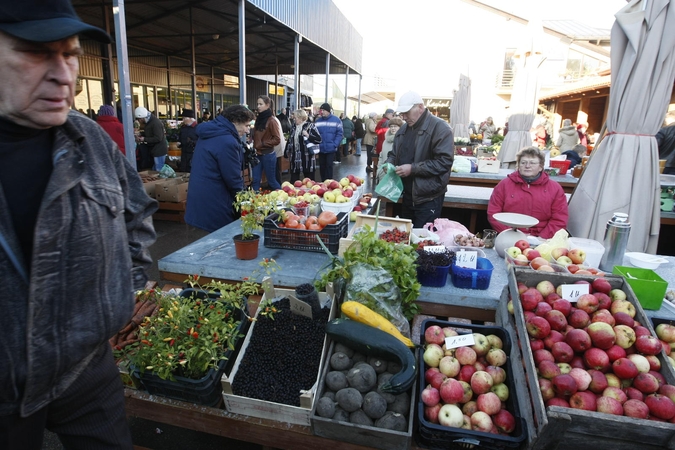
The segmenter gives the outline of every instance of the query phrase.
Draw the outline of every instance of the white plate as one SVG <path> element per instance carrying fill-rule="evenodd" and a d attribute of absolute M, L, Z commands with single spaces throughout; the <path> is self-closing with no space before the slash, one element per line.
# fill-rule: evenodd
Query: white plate
<path fill-rule="evenodd" d="M 624 255 L 629 258 L 631 264 L 637 267 L 651 269 L 656 269 L 659 265 L 664 263 L 668 263 L 668 260 L 664 258 L 655 255 L 637 252 L 628 252 Z"/>
<path fill-rule="evenodd" d="M 517 213 L 498 213 L 493 216 L 496 220 L 505 225 L 510 227 L 521 228 L 528 228 L 538 224 L 539 220 L 531 216 L 526 215 Z"/>

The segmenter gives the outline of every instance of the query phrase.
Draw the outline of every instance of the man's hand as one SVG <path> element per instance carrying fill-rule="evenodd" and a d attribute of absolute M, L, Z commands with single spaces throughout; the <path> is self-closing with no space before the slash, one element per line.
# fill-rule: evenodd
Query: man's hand
<path fill-rule="evenodd" d="M 412 166 L 411 164 L 405 164 L 400 166 L 396 166 L 396 168 L 395 173 L 401 177 L 406 177 L 410 175 L 411 174 Z"/>

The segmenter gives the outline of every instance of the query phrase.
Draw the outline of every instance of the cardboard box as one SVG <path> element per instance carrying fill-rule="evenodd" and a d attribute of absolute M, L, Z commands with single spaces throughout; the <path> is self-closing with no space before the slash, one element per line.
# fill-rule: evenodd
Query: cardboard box
<path fill-rule="evenodd" d="M 408 241 L 404 243 L 409 245 L 412 228 L 412 221 L 409 219 L 392 218 L 383 216 L 379 216 L 376 233 L 380 234 L 386 231 L 397 229 L 405 231 L 408 233 Z M 356 217 L 355 223 L 349 232 L 348 237 L 340 239 L 340 245 L 338 253 L 339 256 L 343 256 L 345 251 L 353 244 L 353 234 L 359 229 L 365 225 L 369 225 L 372 228 L 374 228 L 377 216 L 372 215 L 358 214 Z"/>
<path fill-rule="evenodd" d="M 477 171 L 480 173 L 499 173 L 500 165 L 500 161 L 496 160 L 482 159 L 478 159 L 478 166 Z"/>
<path fill-rule="evenodd" d="M 546 407 L 538 386 L 538 378 L 528 334 L 525 325 L 522 306 L 517 299 L 518 293 L 517 282 L 522 282 L 531 287 L 544 280 L 549 280 L 556 286 L 563 283 L 574 283 L 581 280 L 591 281 L 596 277 L 540 272 L 512 267 L 509 272 L 509 289 L 513 298 L 514 314 L 510 318 L 519 338 L 516 342 L 521 346 L 526 378 L 524 382 L 530 387 L 530 397 L 534 419 L 535 439 L 528 447 L 535 450 L 552 448 L 576 450 L 590 448 L 597 450 L 628 450 L 639 449 L 644 450 L 672 448 L 675 441 L 675 427 L 669 423 L 638 419 L 576 409 L 553 406 Z M 636 312 L 634 319 L 638 321 L 655 336 L 655 331 L 628 283 L 621 277 L 608 275 L 604 277 L 609 281 L 612 288 L 621 288 L 626 294 L 628 300 L 635 306 Z M 661 363 L 661 373 L 668 384 L 675 384 L 675 373 L 664 353 L 660 352 L 657 357 Z"/>
<path fill-rule="evenodd" d="M 155 183 L 155 198 L 161 202 L 180 202 L 187 199 L 188 183 L 181 178 L 172 178 L 167 180 Z"/>
<path fill-rule="evenodd" d="M 221 379 L 225 406 L 228 412 L 277 421 L 290 424 L 296 424 L 310 427 L 310 417 L 315 401 L 319 380 L 326 362 L 329 344 L 328 338 L 324 337 L 323 349 L 315 383 L 309 391 L 299 394 L 300 400 L 300 407 L 235 395 L 232 391 L 232 382 L 235 378 L 238 370 L 249 344 L 256 325 L 255 320 L 250 327 L 240 351 L 237 357 L 229 377 L 225 373 Z M 330 310 L 329 321 L 335 318 L 338 310 L 337 302 L 331 288 L 329 288 L 330 295 L 325 292 L 319 293 L 321 303 L 325 305 L 325 301 L 330 301 Z M 295 294 L 294 290 L 272 288 L 274 292 L 273 297 L 278 297 Z M 262 304 L 269 298 L 266 290 L 260 302 Z M 259 313 L 259 308 L 256 312 L 256 319 Z"/>
<path fill-rule="evenodd" d="M 158 177 L 159 171 L 154 171 L 147 170 L 138 173 L 142 181 L 146 192 L 150 197 L 154 198 L 155 187 L 155 183 L 159 181 L 163 181 L 166 180 Z"/>

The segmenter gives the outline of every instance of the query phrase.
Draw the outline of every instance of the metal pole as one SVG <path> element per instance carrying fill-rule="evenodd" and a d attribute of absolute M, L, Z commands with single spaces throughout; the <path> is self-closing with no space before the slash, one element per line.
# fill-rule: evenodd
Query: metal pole
<path fill-rule="evenodd" d="M 300 34 L 296 34 L 294 45 L 294 84 L 295 98 L 293 108 L 294 111 L 300 109 L 301 92 L 300 91 L 300 76 L 299 72 L 300 58 L 299 54 L 300 50 L 300 44 L 302 41 L 302 37 Z"/>
<path fill-rule="evenodd" d="M 330 53 L 326 53 L 326 65 L 325 69 L 326 73 L 325 82 L 325 102 L 328 103 L 329 99 L 328 95 L 329 93 L 329 86 L 330 64 L 330 57 L 331 57 Z"/>
<path fill-rule="evenodd" d="M 166 57 L 167 77 L 167 89 L 168 111 L 168 119 L 174 119 L 173 110 L 174 102 L 172 96 L 171 82 L 170 69 L 170 57 L 168 56 Z"/>
<path fill-rule="evenodd" d="M 197 103 L 196 78 L 196 73 L 195 50 L 194 25 L 193 21 L 192 12 L 192 8 L 190 5 L 189 12 L 190 32 L 191 54 L 191 81 L 192 99 L 193 101 L 192 108 L 195 113 L 195 117 L 201 117 L 201 104 L 198 111 L 197 110 L 198 101 Z M 199 116 L 197 116 L 198 112 L 200 114 Z"/>
<path fill-rule="evenodd" d="M 279 99 L 279 72 L 278 59 L 278 55 L 276 55 L 276 47 L 275 49 L 275 77 L 274 81 L 275 91 L 274 96 L 275 104 L 277 105 L 277 109 L 280 113 L 281 111 Z"/>
<path fill-rule="evenodd" d="M 347 66 L 346 65 L 345 85 L 345 89 L 344 110 L 344 117 L 348 117 L 347 107 L 348 105 L 348 91 L 349 71 L 349 67 Z"/>
<path fill-rule="evenodd" d="M 362 80 L 362 76 L 363 75 L 359 74 L 359 79 L 358 96 L 357 117 L 361 118 L 361 100 Z"/>
<path fill-rule="evenodd" d="M 112 43 L 107 44 L 102 44 L 101 46 L 104 53 L 103 66 L 103 79 L 104 104 L 111 104 L 115 109 L 117 105 L 115 96 L 114 79 Z M 108 34 L 111 34 L 110 25 L 110 10 L 107 6 L 102 6 L 105 24 L 105 29 Z"/>
<path fill-rule="evenodd" d="M 215 118 L 215 113 L 217 109 L 215 98 L 214 86 L 215 84 L 215 75 L 214 68 L 212 65 L 211 67 L 210 82 L 211 106 L 212 112 L 211 110 L 211 115 L 214 120 Z"/>
<path fill-rule="evenodd" d="M 246 105 L 246 63 L 245 59 L 246 55 L 245 48 L 245 0 L 240 0 L 239 3 L 239 51 L 239 77 L 240 99 L 240 104 Z"/>
<path fill-rule="evenodd" d="M 127 159 L 134 168 L 137 168 L 135 150 L 136 146 L 134 132 L 134 120 L 132 112 L 132 103 L 130 83 L 129 68 L 127 46 L 124 0 L 113 0 L 113 14 L 115 25 L 115 32 L 118 68 L 118 83 L 120 90 L 120 99 L 123 119 L 126 153 Z"/>

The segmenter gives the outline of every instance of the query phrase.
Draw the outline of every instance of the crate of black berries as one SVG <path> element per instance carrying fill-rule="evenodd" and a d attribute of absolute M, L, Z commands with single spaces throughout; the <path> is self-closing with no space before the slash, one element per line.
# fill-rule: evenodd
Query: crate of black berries
<path fill-rule="evenodd" d="M 434 287 L 442 287 L 446 285 L 448 276 L 452 262 L 456 254 L 442 245 L 436 245 L 427 241 L 423 241 L 418 244 L 416 251 L 418 255 L 417 260 L 417 276 L 418 280 L 423 286 Z"/>
<path fill-rule="evenodd" d="M 306 284 L 293 289 L 273 289 L 274 295 L 264 294 L 236 361 L 229 376 L 222 376 L 223 397 L 226 409 L 232 413 L 308 426 L 321 371 L 327 357 L 328 347 L 325 333 L 326 323 L 335 318 L 337 305 L 329 285 L 328 293 L 315 291 L 312 285 Z"/>

